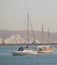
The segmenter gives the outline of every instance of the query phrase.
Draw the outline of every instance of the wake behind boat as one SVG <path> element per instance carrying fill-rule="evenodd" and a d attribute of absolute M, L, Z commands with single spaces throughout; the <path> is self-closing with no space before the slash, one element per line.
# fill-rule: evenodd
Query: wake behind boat
<path fill-rule="evenodd" d="M 14 50 L 12 51 L 13 55 L 14 56 L 18 56 L 29 55 L 37 55 L 38 53 L 38 51 L 34 50 L 25 49 L 22 47 L 21 46 L 18 50 Z"/>

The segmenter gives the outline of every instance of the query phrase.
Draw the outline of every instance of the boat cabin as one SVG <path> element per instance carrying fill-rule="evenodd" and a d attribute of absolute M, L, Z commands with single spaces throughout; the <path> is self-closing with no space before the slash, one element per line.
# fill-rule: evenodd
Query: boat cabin
<path fill-rule="evenodd" d="M 21 47 L 17 50 L 19 51 L 23 51 L 24 49 L 25 48 Z"/>

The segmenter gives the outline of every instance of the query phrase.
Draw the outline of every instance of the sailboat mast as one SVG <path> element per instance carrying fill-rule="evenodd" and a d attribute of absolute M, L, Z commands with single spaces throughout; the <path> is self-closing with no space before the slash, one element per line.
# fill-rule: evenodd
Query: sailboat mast
<path fill-rule="evenodd" d="M 49 37 L 50 39 L 49 34 L 49 28 L 48 30 L 48 37 L 47 41 L 49 44 Z"/>
<path fill-rule="evenodd" d="M 42 25 L 42 44 L 44 44 L 44 36 L 43 27 L 43 23 Z"/>
<path fill-rule="evenodd" d="M 27 13 L 27 42 L 29 42 L 29 13 Z"/>

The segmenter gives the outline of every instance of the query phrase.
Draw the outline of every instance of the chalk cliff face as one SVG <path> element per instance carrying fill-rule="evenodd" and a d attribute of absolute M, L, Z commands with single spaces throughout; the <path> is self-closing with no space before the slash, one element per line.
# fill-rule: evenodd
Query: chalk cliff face
<path fill-rule="evenodd" d="M 6 43 L 4 44 L 14 44 L 12 43 L 16 44 L 17 43 L 18 44 L 27 42 L 27 31 L 26 30 L 20 31 L 10 31 L 4 30 L 0 30 L 0 44 L 4 42 Z M 37 41 L 37 43 L 40 43 L 42 40 L 42 32 L 40 31 L 34 31 L 35 37 L 35 38 Z M 57 44 L 57 33 L 50 33 L 50 42 L 56 42 Z M 29 37 L 31 43 L 33 39 L 34 38 L 31 31 L 29 31 Z M 44 32 L 44 42 L 47 42 L 47 36 L 48 38 L 47 33 L 47 32 Z"/>
<path fill-rule="evenodd" d="M 5 44 L 16 44 L 25 43 L 27 41 L 18 35 L 12 35 L 12 36 L 4 40 Z"/>

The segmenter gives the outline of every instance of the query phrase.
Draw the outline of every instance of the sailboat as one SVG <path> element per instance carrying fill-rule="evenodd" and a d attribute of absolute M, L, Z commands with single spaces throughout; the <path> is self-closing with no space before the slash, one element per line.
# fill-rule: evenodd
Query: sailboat
<path fill-rule="evenodd" d="M 38 46 L 36 47 L 36 51 L 37 49 L 39 53 L 50 53 L 54 51 L 54 49 L 49 45 L 45 45 L 44 41 L 44 37 L 43 36 L 44 36 L 43 29 L 43 23 L 42 25 L 42 44 L 44 45 Z M 49 42 L 49 29 L 48 31 L 48 44 Z"/>
<path fill-rule="evenodd" d="M 21 47 L 17 50 L 13 50 L 12 53 L 13 51 L 13 56 L 18 56 L 16 55 L 20 56 L 21 54 L 21 56 L 26 55 L 34 55 L 32 54 L 37 55 L 38 53 L 38 51 L 34 50 L 36 49 L 32 50 L 25 48 Z M 27 41 L 29 44 L 29 22 L 30 18 L 29 17 L 29 13 L 27 13 L 27 36 L 28 36 Z M 28 45 L 27 46 L 28 48 Z"/>

